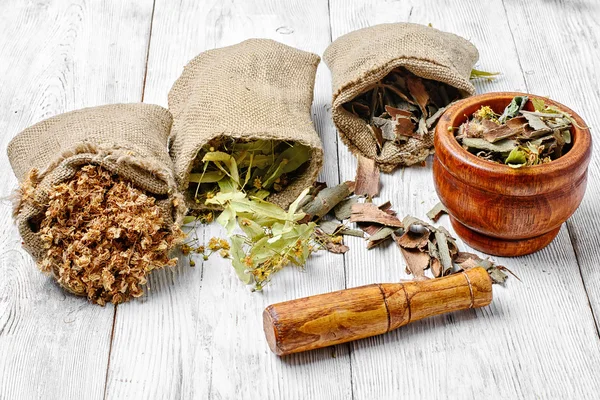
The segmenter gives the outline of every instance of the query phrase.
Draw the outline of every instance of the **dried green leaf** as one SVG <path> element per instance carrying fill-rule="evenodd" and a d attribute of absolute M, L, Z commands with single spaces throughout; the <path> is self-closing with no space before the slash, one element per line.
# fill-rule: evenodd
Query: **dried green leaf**
<path fill-rule="evenodd" d="M 531 99 L 532 104 L 534 107 L 535 111 L 541 112 L 545 112 L 544 111 L 546 107 L 545 102 L 544 100 L 540 98 L 535 97 Z"/>
<path fill-rule="evenodd" d="M 252 275 L 247 271 L 248 267 L 244 263 L 246 255 L 243 248 L 244 242 L 244 237 L 237 235 L 233 235 L 230 239 L 232 264 L 237 275 L 242 282 L 246 284 L 250 284 L 252 280 Z"/>
<path fill-rule="evenodd" d="M 510 153 L 507 158 L 506 157 L 505 163 L 512 167 L 520 167 L 524 165 L 526 165 L 527 161 L 526 153 L 518 148 L 514 148 Z"/>
<path fill-rule="evenodd" d="M 364 232 L 360 230 L 354 229 L 344 229 L 346 228 L 339 230 L 339 234 L 349 236 L 353 236 L 363 238 L 364 236 Z"/>
<path fill-rule="evenodd" d="M 218 170 L 220 171 L 207 171 L 203 173 L 190 173 L 188 179 L 189 182 L 202 183 L 214 183 L 220 180 L 225 176 L 225 172 Z"/>
<path fill-rule="evenodd" d="M 243 217 L 238 218 L 238 224 L 241 229 L 247 235 L 251 241 L 256 241 L 261 238 L 265 236 L 265 231 L 263 227 L 259 224 L 251 219 Z"/>
<path fill-rule="evenodd" d="M 502 123 L 506 122 L 507 119 L 511 118 L 516 117 L 526 104 L 528 100 L 528 96 L 515 96 L 498 119 Z"/>
<path fill-rule="evenodd" d="M 495 143 L 491 143 L 484 139 L 476 138 L 463 138 L 461 144 L 469 149 L 475 149 L 495 152 L 498 153 L 508 153 L 518 146 L 518 144 L 515 140 L 507 139 L 502 140 Z"/>
<path fill-rule="evenodd" d="M 470 74 L 470 78 L 471 80 L 482 79 L 492 80 L 496 78 L 500 73 L 501 72 L 489 72 L 481 70 L 473 69 L 472 69 Z"/>
<path fill-rule="evenodd" d="M 378 231 L 372 235 L 368 238 L 367 249 L 371 249 L 379 245 L 384 242 L 391 237 L 395 230 L 392 228 L 387 227 L 383 227 Z"/>
<path fill-rule="evenodd" d="M 450 251 L 448 244 L 448 236 L 444 233 L 440 231 L 436 231 L 435 236 L 437 249 L 442 267 L 443 275 L 445 275 L 448 270 L 452 270 L 453 266 Z"/>
<path fill-rule="evenodd" d="M 336 219 L 341 221 L 349 219 L 351 215 L 352 210 L 352 206 L 358 202 L 358 197 L 351 197 L 342 201 L 334 207 L 334 214 Z"/>
<path fill-rule="evenodd" d="M 318 227 L 325 233 L 329 235 L 332 235 L 342 228 L 343 226 L 342 224 L 332 221 L 321 221 L 318 223 Z"/>
<path fill-rule="evenodd" d="M 535 130 L 545 130 L 549 129 L 548 125 L 545 124 L 540 117 L 531 112 L 521 111 L 521 114 L 527 119 L 529 126 Z"/>
<path fill-rule="evenodd" d="M 296 142 L 295 144 L 282 152 L 277 158 L 265 175 L 267 178 L 262 185 L 264 188 L 269 189 L 281 175 L 295 170 L 309 160 L 311 152 L 309 147 Z"/>
<path fill-rule="evenodd" d="M 217 222 L 226 228 L 228 234 L 230 235 L 233 231 L 236 225 L 236 213 L 234 209 L 230 206 L 226 206 L 221 213 L 217 219 Z"/>

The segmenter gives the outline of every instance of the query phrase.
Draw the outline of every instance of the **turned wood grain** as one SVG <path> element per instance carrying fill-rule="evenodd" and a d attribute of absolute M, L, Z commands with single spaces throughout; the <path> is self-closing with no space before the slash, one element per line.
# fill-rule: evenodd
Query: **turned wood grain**
<path fill-rule="evenodd" d="M 566 112 L 574 118 L 575 122 L 571 128 L 572 146 L 566 154 L 550 163 L 518 169 L 481 159 L 463 149 L 455 138 L 453 128 L 458 127 L 481 106 L 487 105 L 500 114 L 514 96 L 526 94 L 511 92 L 495 92 L 476 96 L 463 100 L 447 110 L 436 127 L 435 144 L 436 153 L 433 165 L 433 176 L 437 194 L 448 210 L 458 234 L 472 247 L 489 254 L 507 256 L 518 256 L 535 252 L 548 245 L 557 234 L 561 224 L 573 214 L 583 198 L 587 182 L 587 172 L 592 150 L 591 133 L 585 122 L 572 110 L 561 104 L 549 99 L 543 99 L 546 103 Z M 526 108 L 533 111 L 533 106 L 528 101 Z M 529 94 L 530 98 L 539 97 Z"/>
<path fill-rule="evenodd" d="M 334 345 L 381 334 L 418 320 L 431 316 L 459 310 L 487 306 L 492 300 L 492 284 L 486 269 L 476 268 L 471 270 L 442 278 L 416 282 L 375 284 L 293 300 L 268 306 L 263 313 L 263 326 L 268 344 L 274 353 L 281 356 Z"/>

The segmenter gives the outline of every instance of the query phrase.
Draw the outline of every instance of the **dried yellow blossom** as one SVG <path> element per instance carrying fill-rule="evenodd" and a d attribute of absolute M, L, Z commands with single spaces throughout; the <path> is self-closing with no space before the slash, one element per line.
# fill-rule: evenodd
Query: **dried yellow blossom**
<path fill-rule="evenodd" d="M 220 241 L 218 238 L 214 237 L 213 237 L 209 240 L 208 247 L 209 249 L 213 251 L 216 251 L 221 249 Z"/>
<path fill-rule="evenodd" d="M 56 185 L 49 190 L 49 201 L 44 218 L 40 225 L 39 235 L 47 250 L 45 257 L 37 263 L 42 271 L 52 272 L 61 285 L 74 294 L 85 296 L 92 302 L 103 305 L 109 302 L 117 304 L 143 295 L 142 287 L 147 281 L 147 276 L 152 270 L 176 264 L 177 259 L 169 258 L 168 253 L 184 236 L 180 229 L 168 225 L 153 197 L 147 195 L 127 181 L 98 166 L 87 165 L 80 169 L 70 180 Z"/>
<path fill-rule="evenodd" d="M 342 244 L 343 242 L 343 237 L 339 235 L 331 238 L 331 242 L 335 244 Z"/>
<path fill-rule="evenodd" d="M 227 240 L 223 239 L 219 239 L 219 245 L 222 249 L 227 250 L 231 249 L 230 248 L 230 246 Z"/>
<path fill-rule="evenodd" d="M 488 106 L 482 106 L 479 110 L 474 113 L 474 117 L 475 116 L 481 119 L 487 119 L 495 122 L 499 121 L 497 119 L 498 115 Z"/>

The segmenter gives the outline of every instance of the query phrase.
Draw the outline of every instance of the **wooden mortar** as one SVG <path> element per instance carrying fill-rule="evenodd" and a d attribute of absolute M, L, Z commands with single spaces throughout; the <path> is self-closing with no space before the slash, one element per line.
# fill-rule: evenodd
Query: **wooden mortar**
<path fill-rule="evenodd" d="M 268 306 L 263 313 L 264 330 L 269 346 L 274 353 L 280 356 L 329 346 L 385 333 L 412 322 L 431 316 L 464 309 L 482 307 L 492 303 L 492 282 L 486 270 L 482 268 L 475 268 L 468 271 L 441 278 L 415 282 L 375 284 L 297 299 Z"/>
<path fill-rule="evenodd" d="M 461 101 L 448 109 L 438 122 L 435 133 L 435 154 L 433 166 L 434 183 L 438 196 L 449 212 L 452 224 L 457 234 L 470 246 L 485 253 L 502 256 L 517 256 L 532 253 L 548 245 L 558 233 L 561 225 L 574 213 L 583 198 L 587 181 L 587 171 L 592 149 L 591 135 L 583 120 L 570 109 L 559 103 L 543 97 L 522 93 L 499 92 L 474 96 Z M 542 98 L 546 103 L 570 114 L 576 122 L 571 129 L 572 147 L 566 154 L 550 163 L 517 169 L 478 158 L 461 147 L 450 128 L 459 126 L 483 105 L 488 105 L 497 113 L 501 113 L 514 96 L 526 96 L 530 98 Z M 524 109 L 534 111 L 529 101 Z"/>

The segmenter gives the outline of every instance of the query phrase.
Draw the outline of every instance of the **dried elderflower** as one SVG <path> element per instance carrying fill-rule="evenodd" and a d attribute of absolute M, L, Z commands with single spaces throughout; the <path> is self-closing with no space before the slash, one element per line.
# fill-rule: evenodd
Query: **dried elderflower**
<path fill-rule="evenodd" d="M 54 185 L 49 192 L 49 202 L 44 218 L 41 222 L 39 234 L 47 253 L 38 264 L 43 271 L 52 272 L 61 286 L 78 295 L 86 295 L 90 301 L 103 305 L 107 302 L 120 303 L 143 294 L 142 286 L 147 282 L 147 276 L 152 270 L 175 265 L 178 259 L 167 256 L 169 252 L 184 236 L 178 227 L 168 228 L 159 206 L 155 204 L 155 198 L 147 195 L 127 181 L 98 166 L 88 165 L 83 167 L 68 181 Z"/>

